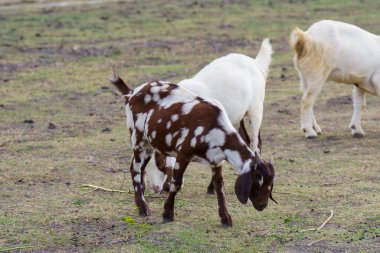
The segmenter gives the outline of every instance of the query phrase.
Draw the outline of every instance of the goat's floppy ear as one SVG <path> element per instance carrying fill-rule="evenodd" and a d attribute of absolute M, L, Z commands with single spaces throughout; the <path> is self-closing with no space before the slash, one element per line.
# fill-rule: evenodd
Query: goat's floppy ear
<path fill-rule="evenodd" d="M 242 204 L 246 204 L 250 193 L 253 182 L 253 180 L 251 172 L 247 172 L 249 173 L 245 173 L 238 176 L 235 183 L 235 193 L 238 199 Z"/>

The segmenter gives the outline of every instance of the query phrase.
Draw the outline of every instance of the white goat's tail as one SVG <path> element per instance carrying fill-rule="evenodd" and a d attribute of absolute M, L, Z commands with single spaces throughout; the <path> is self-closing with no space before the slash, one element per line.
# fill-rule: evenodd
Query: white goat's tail
<path fill-rule="evenodd" d="M 291 47 L 292 47 L 296 54 L 299 60 L 300 59 L 307 53 L 307 44 L 310 43 L 310 42 L 304 31 L 303 31 L 297 27 L 295 27 L 291 33 L 289 41 Z"/>
<path fill-rule="evenodd" d="M 265 78 L 267 77 L 269 70 L 269 66 L 271 62 L 272 58 L 273 51 L 272 48 L 269 38 L 265 38 L 262 43 L 261 46 L 260 50 L 257 55 L 255 59 L 256 62 L 258 66 L 263 72 L 265 76 Z"/>

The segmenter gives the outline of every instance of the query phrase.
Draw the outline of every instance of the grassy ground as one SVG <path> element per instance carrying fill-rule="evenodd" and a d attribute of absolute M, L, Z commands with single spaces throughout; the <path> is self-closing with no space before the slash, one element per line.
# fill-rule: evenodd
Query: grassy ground
<path fill-rule="evenodd" d="M 363 122 L 366 138 L 352 139 L 348 126 L 352 112 L 351 87 L 329 82 L 319 97 L 315 110 L 324 134 L 315 140 L 305 140 L 299 126 L 300 95 L 297 75 L 292 64 L 292 54 L 287 47 L 288 34 L 295 25 L 305 28 L 319 19 L 335 19 L 353 23 L 380 35 L 379 4 L 377 0 L 345 1 L 318 0 L 266 1 L 122 1 L 106 4 L 81 4 L 77 1 L 66 1 L 73 6 L 44 5 L 44 1 L 16 1 L 0 0 L 0 251 L 19 247 L 22 251 L 47 252 L 255 252 L 380 252 L 380 175 L 379 166 L 380 134 L 380 99 L 369 95 Z M 234 224 L 233 229 L 222 228 L 219 221 L 216 196 L 206 195 L 206 188 L 211 174 L 208 168 L 193 164 L 187 169 L 185 185 L 176 202 L 176 221 L 163 225 L 161 218 L 165 196 L 147 196 L 153 216 L 140 218 L 133 202 L 133 195 L 100 191 L 86 192 L 80 185 L 88 183 L 114 189 L 120 189 L 131 158 L 122 101 L 106 81 L 112 65 L 118 66 L 121 74 L 132 86 L 151 79 L 165 79 L 175 82 L 191 76 L 212 59 L 235 51 L 255 57 L 262 39 L 267 36 L 272 39 L 275 54 L 268 80 L 262 133 L 264 146 L 263 157 L 267 159 L 275 151 L 277 174 L 274 195 L 280 204 L 271 203 L 264 212 L 256 212 L 252 206 L 239 204 L 233 192 L 235 176 L 227 164 L 224 169 L 226 196 Z M 301 231 L 317 227 L 329 217 L 331 209 L 335 215 L 321 231 Z M 128 172 L 122 190 L 132 190 Z"/>

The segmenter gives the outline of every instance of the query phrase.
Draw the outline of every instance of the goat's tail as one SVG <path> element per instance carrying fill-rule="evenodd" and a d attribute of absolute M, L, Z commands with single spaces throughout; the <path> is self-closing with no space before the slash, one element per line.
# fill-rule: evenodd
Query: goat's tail
<path fill-rule="evenodd" d="M 265 77 L 267 77 L 269 70 L 269 66 L 271 62 L 272 58 L 273 51 L 272 48 L 271 43 L 269 38 L 265 38 L 262 43 L 261 46 L 260 50 L 257 55 L 255 59 L 256 62 L 258 66 L 263 72 L 264 73 Z"/>
<path fill-rule="evenodd" d="M 304 31 L 303 31 L 297 27 L 295 27 L 292 32 L 290 36 L 290 40 L 289 41 L 290 45 L 296 53 L 298 58 L 299 59 L 303 57 L 307 52 L 307 40 L 308 40 L 307 36 Z"/>
<path fill-rule="evenodd" d="M 118 90 L 123 94 L 121 95 L 127 95 L 131 90 L 119 76 L 115 68 L 114 67 L 112 73 L 108 78 L 111 83 L 115 85 Z"/>

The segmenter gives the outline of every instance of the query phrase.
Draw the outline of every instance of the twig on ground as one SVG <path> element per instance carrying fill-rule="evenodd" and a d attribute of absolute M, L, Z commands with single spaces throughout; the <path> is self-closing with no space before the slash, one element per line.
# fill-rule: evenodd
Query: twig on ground
<path fill-rule="evenodd" d="M 0 252 L 3 252 L 12 251 L 25 249 L 38 248 L 42 248 L 42 246 L 40 245 L 27 245 L 23 246 L 18 246 L 6 248 L 0 248 Z"/>
<path fill-rule="evenodd" d="M 126 191 L 122 190 L 109 189 L 109 188 L 102 187 L 91 184 L 82 184 L 81 188 L 94 188 L 91 190 L 86 192 L 80 193 L 83 194 L 87 194 L 97 190 L 100 190 L 108 192 L 115 192 L 122 193 L 133 194 L 131 191 L 131 190 Z M 159 194 L 154 194 L 150 195 L 145 195 L 146 198 L 165 198 L 165 195 Z"/>
<path fill-rule="evenodd" d="M 317 228 L 314 228 L 302 230 L 299 232 L 314 231 L 318 231 L 322 229 L 333 216 L 333 210 L 330 210 L 331 213 L 328 219 L 323 222 L 322 225 Z"/>
<path fill-rule="evenodd" d="M 288 192 L 280 192 L 274 191 L 271 193 L 278 194 L 292 194 L 294 193 Z"/>
<path fill-rule="evenodd" d="M 326 240 L 324 239 L 320 239 L 315 241 L 314 241 L 308 244 L 307 246 L 312 246 L 312 245 L 321 241 Z"/>
<path fill-rule="evenodd" d="M 88 193 L 99 189 L 100 190 L 106 191 L 109 192 L 113 192 L 126 193 L 130 193 L 130 191 L 117 190 L 111 189 L 106 188 L 90 184 L 82 184 L 81 188 L 94 188 L 94 189 L 88 192 L 85 193 Z"/>

